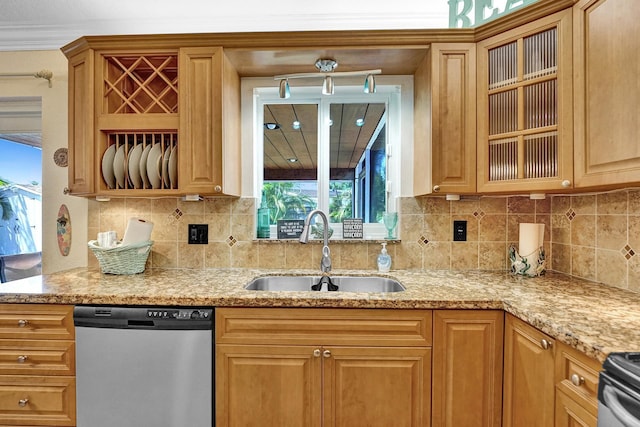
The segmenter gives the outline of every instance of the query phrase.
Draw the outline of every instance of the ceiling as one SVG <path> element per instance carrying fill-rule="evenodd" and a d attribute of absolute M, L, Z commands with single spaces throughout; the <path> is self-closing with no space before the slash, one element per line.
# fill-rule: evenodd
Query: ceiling
<path fill-rule="evenodd" d="M 280 0 L 276 3 L 259 0 L 242 0 L 224 3 L 206 0 L 118 0 L 0 0 L 0 50 L 55 50 L 82 36 L 90 35 L 199 33 L 281 31 L 411 29 L 445 28 L 448 24 L 448 6 L 446 0 L 396 0 L 392 2 L 385 0 L 370 0 L 366 3 L 352 1 L 328 0 L 321 2 L 300 2 L 296 0 Z"/>
<path fill-rule="evenodd" d="M 317 109 L 316 104 L 271 104 L 264 107 L 264 123 L 277 123 L 279 128 L 271 130 L 264 127 L 264 179 L 275 180 L 316 179 L 318 134 Z M 354 170 L 371 139 L 385 111 L 385 103 L 373 103 L 345 104 L 337 103 L 330 106 L 330 115 L 332 122 L 330 134 L 330 166 L 332 179 L 353 177 Z M 300 129 L 294 129 L 292 125 L 295 120 L 300 123 Z M 360 127 L 356 123 L 356 119 L 364 119 L 364 124 Z"/>

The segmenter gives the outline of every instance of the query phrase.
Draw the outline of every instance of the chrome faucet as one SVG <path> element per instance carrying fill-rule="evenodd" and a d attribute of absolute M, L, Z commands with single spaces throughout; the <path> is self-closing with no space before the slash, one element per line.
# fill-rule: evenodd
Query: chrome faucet
<path fill-rule="evenodd" d="M 329 244 L 329 236 L 328 232 L 329 226 L 329 222 L 325 213 L 320 210 L 312 210 L 305 220 L 303 229 L 299 239 L 300 243 L 308 243 L 311 219 L 316 215 L 319 215 L 323 222 L 323 240 L 322 257 L 320 265 L 322 276 L 318 284 L 312 286 L 312 290 L 321 290 L 322 284 L 327 283 L 329 291 L 337 291 L 339 287 L 333 284 L 329 276 L 332 266 L 331 262 Z"/>

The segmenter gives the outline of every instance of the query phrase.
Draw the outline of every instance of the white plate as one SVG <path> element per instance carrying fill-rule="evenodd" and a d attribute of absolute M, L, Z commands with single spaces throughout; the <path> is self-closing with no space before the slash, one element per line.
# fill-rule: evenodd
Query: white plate
<path fill-rule="evenodd" d="M 147 145 L 144 149 L 141 155 L 139 162 L 139 172 L 145 188 L 150 188 L 151 184 L 147 172 L 147 161 L 150 151 L 152 147 L 151 145 Z"/>
<path fill-rule="evenodd" d="M 111 189 L 115 188 L 116 182 L 114 173 L 113 162 L 116 151 L 115 145 L 111 145 L 105 152 L 102 159 L 102 174 L 107 186 Z"/>
<path fill-rule="evenodd" d="M 117 184 L 119 188 L 125 188 L 126 174 L 126 156 L 125 145 L 123 145 L 118 148 L 114 157 L 113 165 L 113 169 Z"/>
<path fill-rule="evenodd" d="M 178 156 L 177 151 L 177 147 L 173 147 L 170 155 L 169 162 L 169 175 L 171 186 L 171 188 L 178 188 L 177 177 L 177 160 Z"/>
<path fill-rule="evenodd" d="M 170 188 L 171 183 L 170 185 L 169 168 L 169 159 L 171 151 L 171 147 L 169 145 L 165 150 L 162 163 L 162 177 L 164 184 L 165 188 Z"/>
<path fill-rule="evenodd" d="M 143 150 L 142 144 L 138 144 L 133 147 L 129 153 L 128 160 L 128 170 L 129 178 L 135 189 L 142 188 L 143 183 L 140 172 L 140 160 Z"/>
<path fill-rule="evenodd" d="M 160 144 L 155 144 L 151 149 L 148 156 L 147 161 L 146 169 L 148 178 L 152 188 L 155 189 L 161 188 L 161 183 L 162 183 L 160 174 L 161 170 L 161 166 L 162 148 Z"/>

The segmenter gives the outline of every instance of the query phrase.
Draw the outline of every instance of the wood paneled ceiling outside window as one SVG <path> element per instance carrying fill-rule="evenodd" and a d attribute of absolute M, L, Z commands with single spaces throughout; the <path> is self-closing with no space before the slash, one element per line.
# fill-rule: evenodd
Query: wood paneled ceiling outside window
<path fill-rule="evenodd" d="M 271 104 L 264 107 L 264 123 L 278 123 L 279 128 L 271 130 L 264 127 L 264 180 L 275 180 L 316 179 L 317 174 L 318 142 L 318 107 L 314 104 Z M 330 133 L 330 165 L 332 178 L 352 174 L 371 139 L 385 111 L 385 103 L 359 103 L 347 104 L 337 103 L 330 106 L 330 114 L 332 122 Z M 356 119 L 364 119 L 362 127 L 356 124 Z M 300 123 L 300 129 L 294 129 L 293 124 L 296 121 Z"/>

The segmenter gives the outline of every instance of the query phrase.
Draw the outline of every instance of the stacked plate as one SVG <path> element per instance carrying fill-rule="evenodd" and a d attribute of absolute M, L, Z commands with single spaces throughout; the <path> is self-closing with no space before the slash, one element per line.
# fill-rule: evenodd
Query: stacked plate
<path fill-rule="evenodd" d="M 122 145 L 117 148 L 115 144 L 108 147 L 103 155 L 101 168 L 103 178 L 109 189 L 163 189 L 177 189 L 177 146 L 168 146 L 163 150 L 162 144 L 145 145 L 139 144 L 132 145 L 127 153 L 127 145 Z"/>

